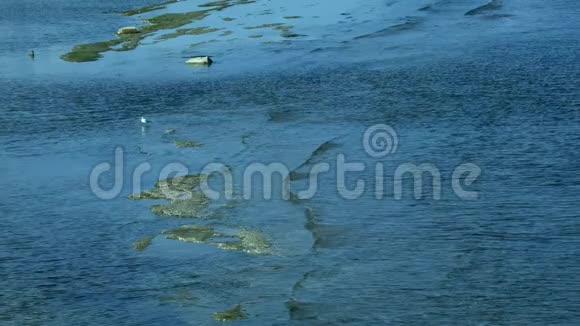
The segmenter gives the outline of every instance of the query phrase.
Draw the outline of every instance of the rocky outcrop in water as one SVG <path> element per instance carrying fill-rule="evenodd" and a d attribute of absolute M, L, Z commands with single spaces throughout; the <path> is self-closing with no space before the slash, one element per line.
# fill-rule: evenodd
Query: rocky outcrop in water
<path fill-rule="evenodd" d="M 267 254 L 271 253 L 271 244 L 260 231 L 249 230 L 241 230 L 236 233 L 217 232 L 214 228 L 209 226 L 190 225 L 186 225 L 174 229 L 163 231 L 162 234 L 167 236 L 168 239 L 191 243 L 202 243 L 215 246 L 221 249 L 239 251 L 257 255 Z"/>
<path fill-rule="evenodd" d="M 237 304 L 232 308 L 228 310 L 223 311 L 214 313 L 213 317 L 216 321 L 225 322 L 240 320 L 245 318 L 245 314 L 241 305 Z"/>
<path fill-rule="evenodd" d="M 151 190 L 146 190 L 140 193 L 129 195 L 129 198 L 134 200 L 147 199 L 155 200 L 160 199 L 165 199 L 171 201 L 167 204 L 152 205 L 151 209 L 154 214 L 161 216 L 191 218 L 209 217 L 211 215 L 208 209 L 210 203 L 209 198 L 199 190 L 194 189 L 199 186 L 201 181 L 208 177 L 204 175 L 187 175 L 172 178 L 159 180 Z"/>

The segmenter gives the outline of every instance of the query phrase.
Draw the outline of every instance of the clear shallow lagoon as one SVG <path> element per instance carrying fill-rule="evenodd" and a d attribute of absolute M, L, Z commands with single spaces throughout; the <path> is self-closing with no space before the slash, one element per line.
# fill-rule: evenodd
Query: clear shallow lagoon
<path fill-rule="evenodd" d="M 575 1 L 505 1 L 502 9 L 473 17 L 464 14 L 484 3 L 476 1 L 341 2 L 341 6 L 304 1 L 291 5 L 272 0 L 228 8 L 218 15 L 237 18 L 240 39 L 188 48 L 197 38 L 185 37 L 139 47 L 135 51 L 105 53 L 101 61 L 69 64 L 58 58 L 75 44 L 109 39 L 118 27 L 139 22 L 113 13 L 148 4 L 144 2 L 7 0 L 0 14 L 0 177 L 0 322 L 7 325 L 71 325 L 102 324 L 139 325 L 212 325 L 212 314 L 242 303 L 248 318 L 239 324 L 349 324 L 576 325 L 580 320 L 579 195 L 580 25 L 577 19 L 580 7 Z M 160 218 L 149 211 L 150 202 L 127 200 L 132 191 L 129 173 L 120 197 L 109 201 L 99 200 L 90 190 L 89 173 L 96 164 L 112 161 L 115 147 L 124 147 L 126 171 L 146 161 L 154 168 L 143 177 L 146 188 L 152 187 L 164 165 L 180 161 L 193 172 L 208 162 L 224 162 L 237 172 L 252 162 L 283 162 L 293 169 L 306 160 L 319 145 L 332 139 L 337 145 L 316 158 L 331 163 L 340 152 L 350 161 L 377 162 L 366 154 L 360 140 L 365 129 L 377 123 L 387 123 L 399 133 L 399 149 L 384 162 L 387 177 L 400 163 L 433 163 L 443 172 L 442 200 L 414 200 L 409 191 L 403 200 L 394 200 L 391 192 L 378 201 L 371 192 L 352 202 L 339 197 L 331 173 L 321 176 L 321 189 L 313 199 L 298 203 L 277 199 L 240 201 L 219 220 Z M 260 230 L 272 240 L 275 255 L 255 256 L 205 245 L 174 242 L 160 236 L 142 253 L 131 248 L 135 241 L 173 227 L 199 223 L 224 228 L 247 227 Z M 244 27 L 277 22 L 290 15 L 305 17 L 292 22 L 295 32 L 306 35 L 281 46 L 263 44 L 244 35 Z M 483 174 L 472 188 L 480 193 L 478 201 L 463 201 L 456 197 L 449 186 L 451 171 L 465 161 L 479 165 Z M 214 55 L 217 63 L 208 69 L 184 66 L 182 57 L 200 53 Z M 162 135 L 167 128 L 176 128 L 176 137 L 203 142 L 202 148 L 180 149 Z M 137 120 L 142 114 L 154 121 L 144 132 Z M 38 54 L 33 62 L 25 54 L 32 48 Z M 197 2 L 187 1 L 165 9 L 185 7 Z M 260 19 L 258 12 L 270 9 L 274 12 Z M 369 182 L 371 172 L 361 175 Z"/>

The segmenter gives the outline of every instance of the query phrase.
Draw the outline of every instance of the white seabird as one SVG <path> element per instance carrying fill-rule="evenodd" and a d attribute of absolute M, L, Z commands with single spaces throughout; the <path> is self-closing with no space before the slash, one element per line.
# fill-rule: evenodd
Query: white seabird
<path fill-rule="evenodd" d="M 150 121 L 145 118 L 146 117 L 141 116 L 140 121 L 142 124 L 148 124 Z"/>

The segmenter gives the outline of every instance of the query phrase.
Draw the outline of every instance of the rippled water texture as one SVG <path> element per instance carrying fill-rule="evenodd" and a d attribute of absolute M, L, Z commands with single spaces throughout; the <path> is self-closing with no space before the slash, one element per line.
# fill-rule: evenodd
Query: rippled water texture
<path fill-rule="evenodd" d="M 215 21 L 245 23 L 233 32 L 246 33 L 242 40 L 188 47 L 199 40 L 190 35 L 155 44 L 143 44 L 133 51 L 108 53 L 94 63 L 67 63 L 58 58 L 77 44 L 109 39 L 118 27 L 136 22 L 115 13 L 155 2 L 3 0 L 0 12 L 0 177 L 0 325 L 205 325 L 232 317 L 237 324 L 296 325 L 374 324 L 447 325 L 577 325 L 580 321 L 580 225 L 578 221 L 580 185 L 580 80 L 578 2 L 505 0 L 498 8 L 479 1 L 451 1 L 365 2 L 345 1 L 326 12 L 324 2 L 259 1 L 222 11 Z M 237 177 L 252 162 L 275 162 L 297 169 L 290 186 L 297 190 L 306 184 L 300 173 L 317 163 L 329 162 L 332 172 L 320 175 L 320 189 L 311 200 L 285 200 L 278 194 L 271 200 L 240 198 L 240 179 L 236 179 L 235 200 L 202 205 L 213 213 L 209 218 L 156 216 L 150 207 L 170 201 L 133 200 L 132 169 L 146 162 L 152 167 L 143 177 L 143 190 L 153 188 L 162 168 L 169 163 L 184 163 L 193 175 L 208 162 L 226 163 Z M 428 190 L 422 199 L 413 199 L 411 182 L 405 183 L 403 200 L 394 200 L 392 175 L 400 163 L 431 163 L 440 170 L 443 182 L 440 201 Z M 124 184 L 119 197 L 103 201 L 90 191 L 89 178 L 93 166 L 112 161 L 116 146 L 123 149 Z M 400 139 L 396 152 L 380 160 L 366 154 L 361 141 L 365 129 L 378 123 L 391 125 Z M 335 175 L 337 154 L 369 167 L 366 172 L 349 175 L 346 186 L 353 188 L 357 178 L 365 179 L 368 190 L 359 200 L 345 200 L 337 193 Z M 290 15 L 295 34 L 303 34 L 280 48 L 246 36 L 257 32 L 243 27 L 279 22 Z M 465 201 L 454 195 L 450 174 L 461 163 L 477 164 L 483 173 L 468 189 L 480 192 L 477 200 Z M 184 55 L 215 54 L 216 64 L 199 70 L 183 64 Z M 385 197 L 377 200 L 374 195 L 374 168 L 379 161 L 384 165 Z M 175 241 L 176 229 L 185 225 L 196 225 L 190 242 Z M 215 244 L 244 240 L 254 251 Z M 153 122 L 143 129 L 137 118 L 143 115 Z M 112 185 L 114 175 L 105 174 L 101 184 Z M 194 2 L 187 1 L 167 6 L 171 10 Z M 34 62 L 25 54 L 33 48 L 37 54 Z M 270 18 L 257 10 L 273 10 Z"/>

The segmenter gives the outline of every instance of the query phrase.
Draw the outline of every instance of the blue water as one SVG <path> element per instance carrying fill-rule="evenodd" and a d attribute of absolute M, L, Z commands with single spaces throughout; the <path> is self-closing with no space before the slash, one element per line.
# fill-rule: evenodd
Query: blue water
<path fill-rule="evenodd" d="M 473 17 L 464 14 L 484 3 L 476 1 L 373 2 L 373 11 L 354 1 L 344 1 L 354 19 L 340 17 L 317 26 L 313 17 L 292 23 L 306 36 L 280 48 L 247 43 L 220 43 L 200 49 L 217 53 L 217 64 L 206 70 L 184 68 L 181 57 L 190 51 L 181 43 L 145 45 L 133 52 L 109 53 L 95 63 L 65 63 L 57 57 L 75 44 L 111 38 L 111 26 L 127 25 L 133 21 L 114 13 L 151 2 L 4 0 L 0 12 L 0 178 L 0 325 L 212 325 L 212 314 L 241 303 L 248 317 L 239 324 L 312 325 L 356 324 L 455 325 L 577 325 L 580 321 L 580 232 L 578 195 L 580 191 L 580 40 L 579 5 L 574 1 L 505 1 L 501 10 Z M 166 163 L 183 163 L 194 173 L 208 162 L 224 162 L 238 172 L 253 162 L 283 162 L 293 169 L 308 159 L 319 145 L 330 140 L 337 145 L 314 156 L 314 162 L 329 162 L 334 172 L 337 154 L 344 154 L 348 161 L 366 163 L 367 172 L 351 174 L 346 185 L 352 189 L 358 176 L 374 187 L 374 165 L 384 163 L 386 196 L 378 201 L 370 190 L 354 201 L 339 197 L 333 173 L 322 174 L 316 197 L 301 202 L 263 199 L 239 200 L 220 220 L 162 218 L 150 213 L 148 201 L 130 201 L 132 169 L 145 161 L 153 166 L 142 182 L 152 187 Z M 274 254 L 258 256 L 203 245 L 173 242 L 159 235 L 143 253 L 132 250 L 132 242 L 187 223 L 230 228 L 244 227 L 261 230 L 272 241 Z M 403 163 L 432 163 L 442 172 L 442 198 L 435 201 L 430 190 L 420 200 L 412 197 L 412 182 L 405 183 L 403 200 L 394 200 L 392 179 L 395 169 Z M 125 149 L 124 184 L 120 195 L 112 200 L 100 200 L 91 190 L 88 179 L 93 166 L 112 161 L 117 146 Z M 380 122 L 394 127 L 400 140 L 397 152 L 379 161 L 367 155 L 360 141 L 365 129 Z M 483 173 L 469 189 L 480 193 L 476 201 L 458 199 L 451 187 L 451 172 L 463 162 L 479 165 Z M 203 148 L 179 150 L 162 135 L 167 128 L 176 128 L 179 138 L 202 141 Z M 317 16 L 299 5 L 279 15 Z M 258 8 L 284 8 L 284 3 L 256 1 Z M 137 120 L 143 114 L 154 122 L 143 130 Z M 32 48 L 38 54 L 33 62 L 25 54 Z M 405 28 L 391 27 L 409 20 Z M 417 11 L 429 3 L 430 10 Z"/>

